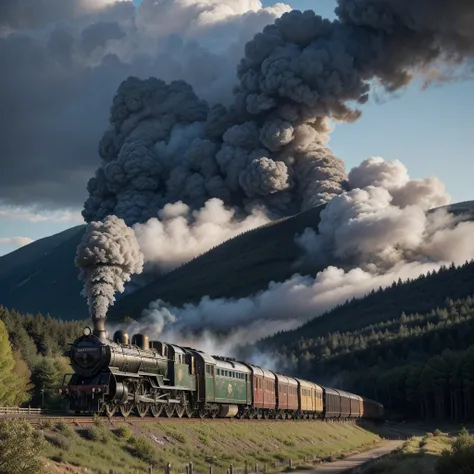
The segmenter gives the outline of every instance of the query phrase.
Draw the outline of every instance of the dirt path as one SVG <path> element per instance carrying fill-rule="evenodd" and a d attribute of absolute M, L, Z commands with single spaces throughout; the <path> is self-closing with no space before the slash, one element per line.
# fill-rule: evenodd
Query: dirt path
<path fill-rule="evenodd" d="M 293 474 L 340 474 L 362 465 L 367 462 L 381 457 L 395 450 L 401 446 L 404 441 L 398 440 L 391 440 L 376 448 L 366 452 L 351 456 L 339 461 L 322 464 L 310 470 L 301 471 L 297 471 Z"/>

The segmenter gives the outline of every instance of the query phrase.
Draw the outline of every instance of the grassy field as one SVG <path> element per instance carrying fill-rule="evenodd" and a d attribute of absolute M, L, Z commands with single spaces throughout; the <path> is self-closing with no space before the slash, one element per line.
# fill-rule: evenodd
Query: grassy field
<path fill-rule="evenodd" d="M 254 465 L 259 464 L 261 473 L 265 464 L 269 472 L 283 470 L 288 464 L 288 459 L 292 459 L 294 468 L 311 465 L 320 460 L 336 459 L 346 454 L 368 449 L 381 441 L 377 435 L 354 425 L 337 424 L 318 422 L 270 422 L 258 421 L 242 423 L 233 421 L 217 422 L 172 423 L 168 421 L 134 425 L 124 422 L 111 424 L 100 421 L 90 427 L 74 428 L 63 424 L 41 427 L 48 443 L 44 455 L 48 460 L 48 472 L 57 473 L 73 472 L 108 473 L 111 468 L 121 474 L 147 472 L 148 465 L 153 465 L 157 472 L 162 472 L 165 465 L 171 462 L 173 474 L 184 473 L 186 463 L 193 462 L 196 473 L 208 473 L 210 464 L 214 466 L 214 474 L 223 474 L 231 464 L 241 472 L 247 462 L 254 472 Z"/>
<path fill-rule="evenodd" d="M 400 450 L 379 461 L 373 463 L 364 468 L 360 468 L 353 474 L 434 474 L 436 464 L 442 452 L 447 449 L 450 449 L 453 438 L 448 437 L 445 433 L 436 431 L 421 437 L 413 437 L 406 441 Z"/>

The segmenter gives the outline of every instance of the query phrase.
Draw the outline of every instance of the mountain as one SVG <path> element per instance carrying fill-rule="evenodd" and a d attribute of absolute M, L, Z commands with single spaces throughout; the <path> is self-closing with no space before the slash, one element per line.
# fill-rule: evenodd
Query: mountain
<path fill-rule="evenodd" d="M 323 267 L 304 264 L 294 267 L 300 251 L 294 240 L 295 235 L 303 232 L 306 227 L 317 228 L 323 205 L 289 218 L 285 218 L 241 235 L 222 244 L 170 273 L 158 277 L 140 289 L 118 296 L 115 306 L 111 308 L 109 319 L 118 319 L 126 315 L 136 318 L 151 301 L 162 299 L 177 306 L 185 302 L 198 302 L 202 296 L 219 297 L 243 297 L 266 288 L 270 281 L 284 281 L 296 272 L 313 275 Z M 85 226 L 78 226 L 55 235 L 35 242 L 0 258 L 0 304 L 24 312 L 41 312 L 65 319 L 83 319 L 88 313 L 86 302 L 80 293 L 82 288 L 74 262 L 75 252 L 84 232 Z M 474 220 L 474 200 L 449 206 L 450 213 L 470 213 Z"/>
<path fill-rule="evenodd" d="M 40 312 L 64 319 L 84 319 L 88 314 L 86 302 L 80 294 L 82 286 L 78 278 L 78 271 L 74 264 L 75 252 L 85 230 L 85 224 L 34 242 L 0 258 L 0 304 L 24 312 L 36 313 Z"/>

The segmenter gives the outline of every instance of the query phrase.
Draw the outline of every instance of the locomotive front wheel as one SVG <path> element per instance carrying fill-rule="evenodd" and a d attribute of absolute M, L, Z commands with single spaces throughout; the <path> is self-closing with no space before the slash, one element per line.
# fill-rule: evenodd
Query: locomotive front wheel
<path fill-rule="evenodd" d="M 130 414 L 133 408 L 133 403 L 128 402 L 124 404 L 122 404 L 119 406 L 119 410 L 121 414 L 124 418 L 127 418 Z"/>
<path fill-rule="evenodd" d="M 116 406 L 111 404 L 112 403 L 106 403 L 104 407 L 104 411 L 106 416 L 109 417 L 109 418 L 114 416 L 117 410 L 117 408 Z"/>

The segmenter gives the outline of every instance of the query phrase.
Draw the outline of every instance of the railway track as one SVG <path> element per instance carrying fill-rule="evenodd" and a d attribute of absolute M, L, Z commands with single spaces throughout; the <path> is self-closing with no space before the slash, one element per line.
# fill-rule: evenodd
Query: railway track
<path fill-rule="evenodd" d="M 279 419 L 255 420 L 232 418 L 180 418 L 176 417 L 170 418 L 165 417 L 161 418 L 147 417 L 130 417 L 124 418 L 120 416 L 116 416 L 109 418 L 102 415 L 101 420 L 112 425 L 115 423 L 128 423 L 130 424 L 141 423 L 207 423 L 211 422 L 216 423 L 244 423 L 252 421 L 278 423 L 301 422 L 307 423 L 317 421 L 325 421 L 323 420 L 310 420 L 306 419 L 284 420 Z M 88 415 L 72 415 L 46 414 L 38 415 L 16 414 L 4 415 L 0 416 L 0 420 L 5 419 L 24 419 L 29 421 L 34 425 L 38 426 L 46 422 L 53 423 L 65 423 L 75 425 L 86 425 L 94 423 L 95 417 Z M 350 420 L 346 421 L 340 421 L 340 423 L 347 423 L 354 424 L 356 420 Z"/>

